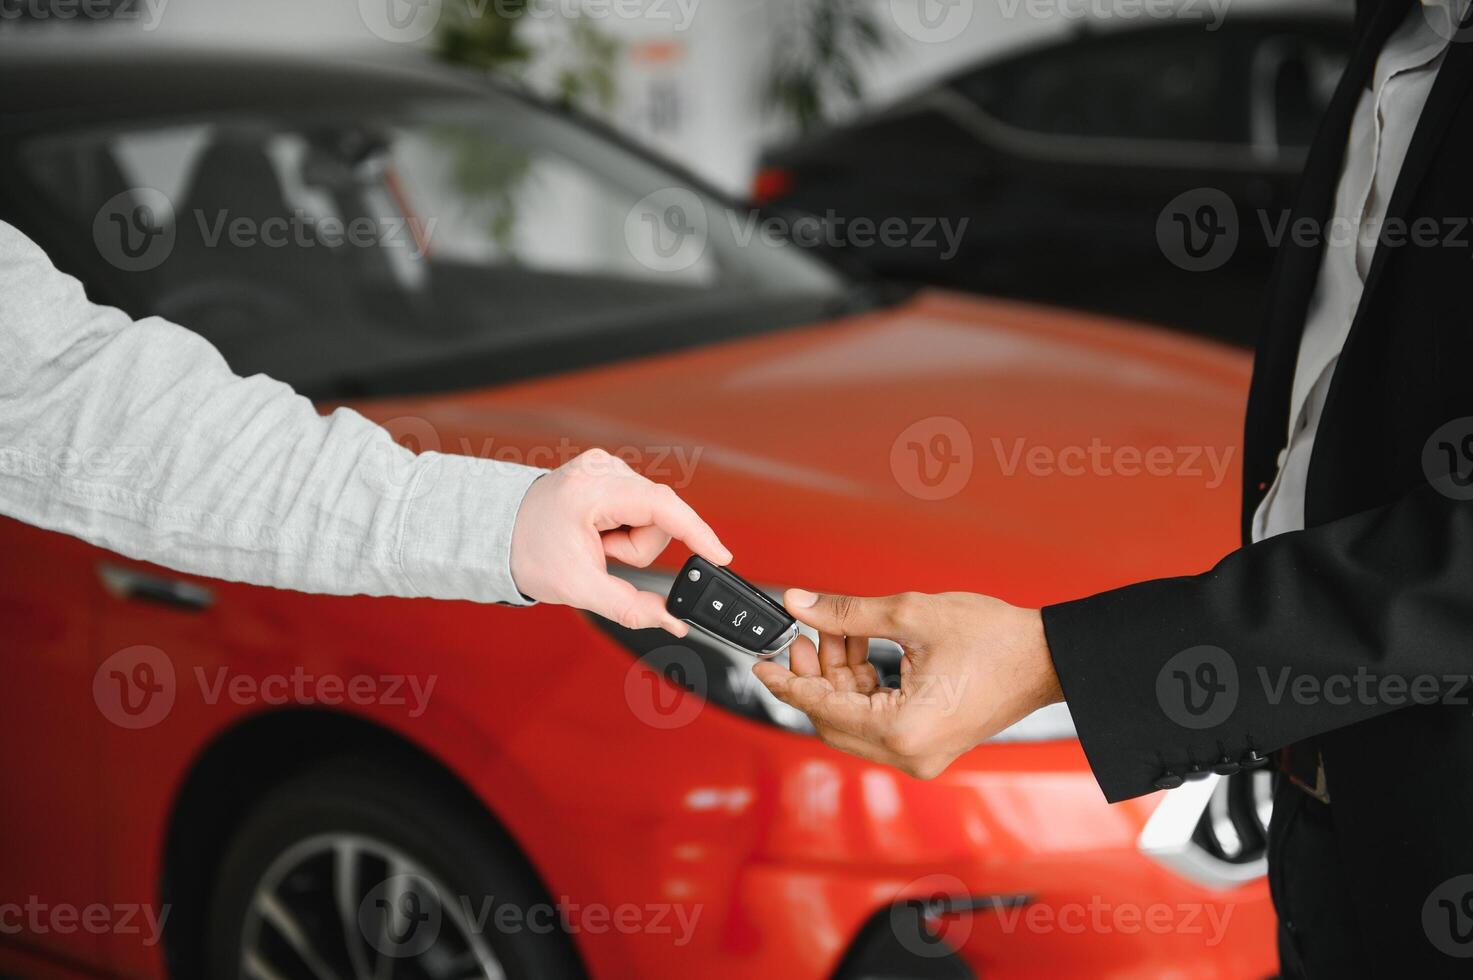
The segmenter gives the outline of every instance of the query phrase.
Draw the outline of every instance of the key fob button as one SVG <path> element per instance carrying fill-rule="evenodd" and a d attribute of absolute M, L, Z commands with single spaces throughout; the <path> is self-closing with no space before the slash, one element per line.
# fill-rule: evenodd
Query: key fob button
<path fill-rule="evenodd" d="M 765 615 L 755 613 L 745 620 L 737 632 L 737 641 L 743 646 L 753 650 L 760 650 L 768 644 L 776 632 L 776 624 L 774 620 Z"/>
<path fill-rule="evenodd" d="M 697 601 L 697 608 L 692 618 L 705 627 L 725 636 L 733 636 L 746 616 L 751 615 L 750 602 L 745 600 L 722 582 L 713 580 Z"/>
<path fill-rule="evenodd" d="M 700 625 L 745 648 L 758 651 L 767 644 L 776 631 L 777 622 L 764 612 L 754 600 L 737 592 L 719 581 L 713 581 L 702 594 L 698 602 L 697 614 L 693 617 Z"/>
<path fill-rule="evenodd" d="M 795 632 L 792 620 L 780 606 L 732 571 L 713 566 L 693 555 L 672 587 L 666 606 L 668 610 L 728 644 L 757 656 L 765 656 L 790 642 Z M 700 571 L 699 577 L 690 575 L 690 571 Z"/>

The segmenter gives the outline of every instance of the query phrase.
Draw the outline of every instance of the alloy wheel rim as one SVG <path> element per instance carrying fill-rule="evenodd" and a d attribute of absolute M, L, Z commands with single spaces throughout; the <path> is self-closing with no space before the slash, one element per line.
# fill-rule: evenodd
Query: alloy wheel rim
<path fill-rule="evenodd" d="M 458 896 L 420 861 L 392 844 L 360 833 L 336 832 L 316 835 L 293 844 L 270 863 L 256 884 L 241 930 L 239 969 L 244 980 L 505 980 L 504 968 L 475 924 L 470 900 Z"/>

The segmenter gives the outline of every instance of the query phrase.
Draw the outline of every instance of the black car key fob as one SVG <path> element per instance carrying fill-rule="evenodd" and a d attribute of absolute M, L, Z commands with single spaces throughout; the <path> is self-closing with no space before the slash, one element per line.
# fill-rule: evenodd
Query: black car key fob
<path fill-rule="evenodd" d="M 698 556 L 692 556 L 678 574 L 667 599 L 667 610 L 674 616 L 727 643 L 733 645 L 758 658 L 769 658 L 786 649 L 798 635 L 798 624 L 781 605 L 729 569 L 715 565 Z"/>

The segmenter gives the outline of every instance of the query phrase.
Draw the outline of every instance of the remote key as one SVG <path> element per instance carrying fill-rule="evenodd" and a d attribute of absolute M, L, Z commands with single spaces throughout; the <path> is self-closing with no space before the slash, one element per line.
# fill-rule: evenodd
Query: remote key
<path fill-rule="evenodd" d="M 678 574 L 667 600 L 667 609 L 676 617 L 723 641 L 759 658 L 769 658 L 783 651 L 798 635 L 798 624 L 780 604 L 730 570 L 713 564 L 698 556 L 692 556 Z"/>

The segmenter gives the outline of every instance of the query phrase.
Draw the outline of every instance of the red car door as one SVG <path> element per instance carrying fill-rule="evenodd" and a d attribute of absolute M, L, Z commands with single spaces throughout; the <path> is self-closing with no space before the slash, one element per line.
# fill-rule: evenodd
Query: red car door
<path fill-rule="evenodd" d="M 6 842 L 0 865 L 0 941 L 65 957 L 71 962 L 95 960 L 101 939 L 87 921 L 97 922 L 106 899 L 102 887 L 101 824 L 108 810 L 98 803 L 97 745 L 103 718 L 94 694 L 97 664 L 93 652 L 95 612 L 103 591 L 96 572 L 100 551 L 75 539 L 0 517 L 0 662 L 5 670 L 0 683 L 0 731 L 5 751 L 0 752 L 0 783 L 7 797 L 0 807 L 0 839 Z"/>

